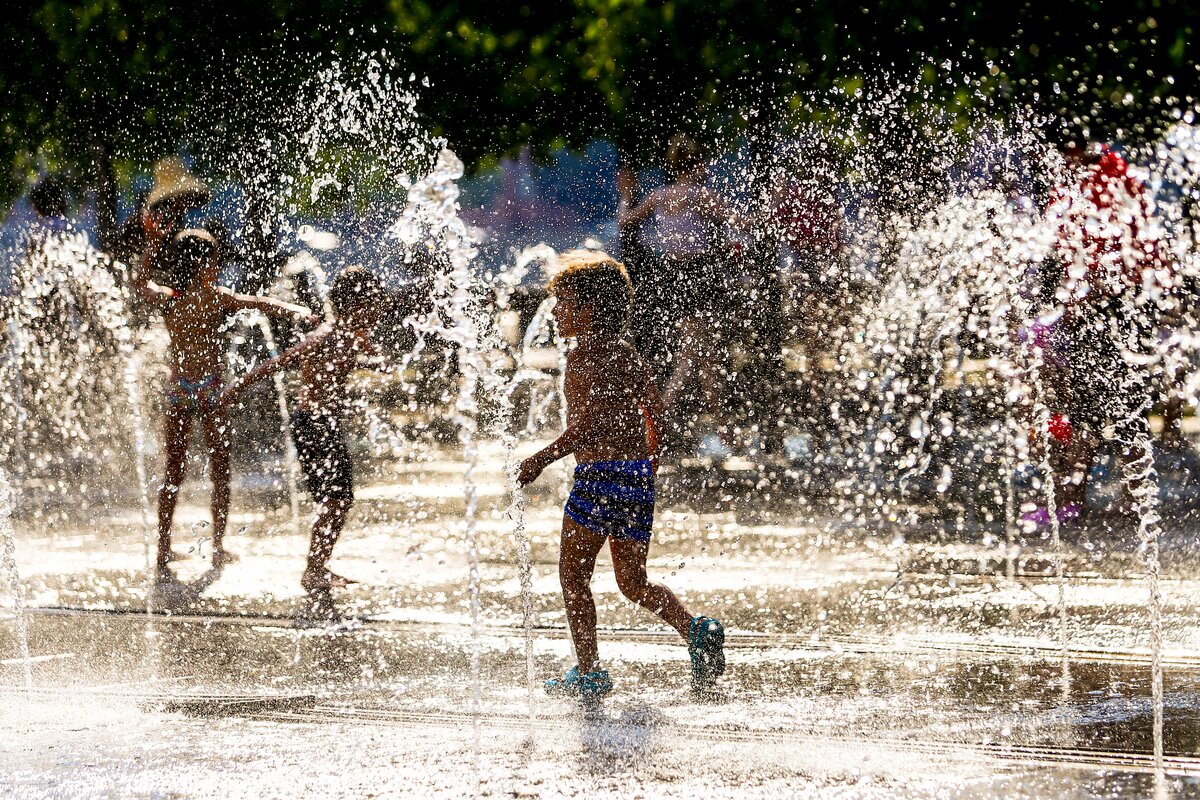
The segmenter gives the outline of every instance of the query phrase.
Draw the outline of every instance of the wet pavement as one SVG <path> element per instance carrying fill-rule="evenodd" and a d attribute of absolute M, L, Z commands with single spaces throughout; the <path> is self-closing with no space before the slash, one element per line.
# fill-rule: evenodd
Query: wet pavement
<path fill-rule="evenodd" d="M 481 472 L 481 615 L 477 635 L 471 629 L 460 464 L 449 461 L 406 466 L 365 479 L 333 567 L 361 582 L 335 595 L 343 623 L 296 625 L 305 600 L 297 582 L 307 539 L 292 528 L 286 500 L 247 481 L 237 493 L 229 545 L 242 559 L 218 573 L 205 571 L 204 483 L 188 483 L 181 506 L 178 545 L 199 555 L 179 563 L 180 577 L 204 589 L 193 603 L 155 597 L 155 614 L 146 615 L 142 514 L 128 509 L 50 524 L 18 517 L 18 549 L 29 613 L 34 690 L 25 692 L 12 615 L 0 617 L 0 760 L 0 795 L 20 797 L 462 797 L 698 797 L 972 797 L 1147 796 L 1153 789 L 1147 587 L 1122 536 L 1067 539 L 1065 584 L 1046 574 L 1054 555 L 1036 535 L 1006 578 L 1003 554 L 985 532 L 949 543 L 916 530 L 903 538 L 793 508 L 765 513 L 668 503 L 652 548 L 650 574 L 676 589 L 692 611 L 717 616 L 727 624 L 729 671 L 714 690 L 698 694 L 690 689 L 687 653 L 676 635 L 619 596 L 604 556 L 595 579 L 603 657 L 617 690 L 596 709 L 529 691 L 512 518 L 494 457 Z M 1166 792 L 1173 796 L 1200 796 L 1200 624 L 1190 536 L 1178 530 L 1164 539 Z M 533 541 L 534 682 L 571 665 L 555 571 L 561 473 L 544 478 L 531 495 L 524 521 Z M 1067 618 L 1065 647 L 1060 635 L 1059 590 Z M 481 680 L 473 681 L 472 653 L 478 653 Z"/>

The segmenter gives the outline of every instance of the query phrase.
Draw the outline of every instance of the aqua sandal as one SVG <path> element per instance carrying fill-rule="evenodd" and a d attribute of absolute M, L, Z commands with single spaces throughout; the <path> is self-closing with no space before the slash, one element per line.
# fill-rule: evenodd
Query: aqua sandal
<path fill-rule="evenodd" d="M 724 628 L 718 620 L 705 617 L 694 617 L 690 624 L 688 649 L 691 658 L 693 683 L 696 687 L 701 688 L 712 685 L 725 670 L 724 643 Z"/>
<path fill-rule="evenodd" d="M 559 694 L 589 698 L 598 698 L 612 692 L 613 684 L 607 670 L 598 669 L 582 675 L 576 666 L 567 671 L 561 678 L 553 678 L 546 681 L 544 685 L 547 694 Z"/>

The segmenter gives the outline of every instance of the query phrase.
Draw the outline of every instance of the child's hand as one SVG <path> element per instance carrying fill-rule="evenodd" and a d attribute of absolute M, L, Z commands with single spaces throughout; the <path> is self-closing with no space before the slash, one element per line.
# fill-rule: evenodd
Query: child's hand
<path fill-rule="evenodd" d="M 535 455 L 523 461 L 520 466 L 517 479 L 519 485 L 523 487 L 533 482 L 541 473 L 546 466 Z"/>

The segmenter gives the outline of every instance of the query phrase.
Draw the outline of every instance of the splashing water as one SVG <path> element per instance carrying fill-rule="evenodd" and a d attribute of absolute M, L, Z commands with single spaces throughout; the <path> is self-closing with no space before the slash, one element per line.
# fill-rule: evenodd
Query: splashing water
<path fill-rule="evenodd" d="M 295 446 L 291 436 L 290 413 L 288 407 L 285 381 L 282 373 L 276 372 L 273 376 L 273 380 L 280 418 L 280 432 L 284 447 L 284 466 L 293 528 L 296 533 L 302 533 L 298 479 L 299 471 Z M 279 356 L 279 351 L 269 321 L 265 316 L 260 315 L 257 324 L 263 335 L 265 345 L 269 354 L 273 357 Z"/>
<path fill-rule="evenodd" d="M 534 623 L 531 545 L 530 536 L 525 523 L 525 512 L 526 498 L 523 489 L 516 485 L 515 471 L 510 471 L 511 492 L 513 497 L 508 516 L 513 524 L 517 548 L 518 575 L 521 597 L 521 611 L 526 669 L 527 709 L 530 739 L 533 740 L 536 720 L 536 709 L 535 694 L 536 680 L 533 656 L 534 634 Z"/>
<path fill-rule="evenodd" d="M 486 366 L 480 348 L 485 322 L 478 298 L 480 283 L 469 269 L 476 252 L 469 235 L 457 215 L 458 190 L 455 182 L 463 175 L 463 163 L 448 149 L 443 148 L 432 171 L 424 178 L 414 183 L 408 191 L 409 202 L 404 214 L 392 229 L 392 235 L 409 244 L 424 240 L 437 245 L 447 256 L 448 268 L 434 277 L 433 303 L 436 311 L 413 324 L 428 334 L 437 334 L 456 346 L 460 373 L 458 394 L 453 413 L 464 455 L 463 489 L 465 506 L 462 526 L 467 545 L 471 637 L 472 641 L 470 663 L 472 686 L 471 706 L 474 734 L 474 762 L 477 792 L 481 780 L 479 743 L 482 688 L 480 657 L 480 583 L 477 514 L 478 495 L 475 478 L 479 455 L 477 441 L 479 407 L 476 396 Z"/>
<path fill-rule="evenodd" d="M 19 652 L 23 667 L 25 688 L 30 691 L 33 687 L 33 682 L 24 591 L 20 578 L 15 555 L 15 536 L 12 521 L 12 490 L 7 473 L 0 467 L 0 544 L 3 567 L 8 576 L 16 621 Z"/>
<path fill-rule="evenodd" d="M 776 416 L 812 449 L 795 475 L 796 495 L 826 493 L 830 513 L 870 536 L 873 524 L 902 538 L 926 522 L 958 538 L 977 537 L 995 555 L 995 534 L 1002 538 L 1006 577 L 1021 581 L 1019 556 L 1035 548 L 1037 528 L 1020 527 L 1017 517 L 1031 504 L 1045 507 L 1056 594 L 1052 612 L 1065 700 L 1070 683 L 1070 627 L 1068 549 L 1060 525 L 1060 489 L 1070 478 L 1052 461 L 1052 414 L 1059 412 L 1048 348 L 1031 342 L 1037 330 L 1054 326 L 1078 299 L 1038 291 L 1047 260 L 1076 280 L 1087 273 L 1078 253 L 1063 257 L 1059 241 L 1072 221 L 1040 209 L 1046 189 L 1081 194 L 1029 120 L 1016 119 L 1008 130 L 983 122 L 961 141 L 936 126 L 929 169 L 937 179 L 888 182 L 887 165 L 919 152 L 850 150 L 837 170 L 816 177 L 844 183 L 843 292 L 851 298 L 841 319 L 814 323 L 826 340 L 806 350 L 802 381 L 824 383 L 813 409 L 783 402 Z M 402 327 L 416 338 L 381 381 L 398 382 L 411 418 L 419 409 L 454 423 L 463 455 L 461 541 L 466 553 L 474 778 L 478 793 L 483 771 L 482 555 L 488 508 L 480 506 L 487 438 L 502 439 L 509 503 L 498 515 L 514 532 L 531 732 L 535 723 L 531 526 L 526 496 L 512 485 L 517 436 L 551 426 L 552 407 L 566 426 L 562 381 L 566 346 L 554 329 L 547 299 L 517 342 L 501 343 L 494 325 L 532 258 L 551 258 L 552 250 L 517 254 L 514 268 L 487 281 L 476 263 L 476 239 L 457 214 L 463 166 L 450 149 L 424 135 L 415 122 L 415 97 L 368 58 L 363 81 L 340 68 L 322 73 L 308 89 L 299 116 L 314 110 L 292 141 L 270 143 L 270 170 L 249 173 L 265 187 L 278 177 L 277 226 L 286 237 L 319 215 L 315 207 L 338 202 L 357 212 L 370 190 L 387 196 L 366 212 L 372 223 L 346 235 L 338 266 L 368 256 L 388 279 L 407 280 L 427 304 L 407 315 Z M 4 400 L 16 430 L 13 483 L 31 499 L 54 493 L 73 476 L 105 473 L 100 454 L 109 440 L 129 442 L 130 431 L 103 431 L 78 410 L 92 398 L 126 398 L 143 513 L 150 532 L 145 442 L 138 381 L 146 355 L 129 345 L 127 309 L 105 306 L 89 334 L 109 338 L 116 366 L 89 385 L 90 363 L 64 341 L 38 338 L 45 307 L 61 302 L 28 272 L 22 274 L 11 326 L 17 389 Z M 1149 593 L 1154 758 L 1161 773 L 1163 753 L 1163 642 L 1159 494 L 1146 415 L 1152 405 L 1150 373 L 1167 363 L 1193 406 L 1200 395 L 1195 320 L 1186 320 L 1170 336 L 1121 350 L 1138 405 L 1125 422 L 1136 427 L 1123 475 L 1135 505 Z M 1150 164 L 1146 184 L 1162 196 L 1153 211 L 1181 276 L 1200 276 L 1185 204 L 1170 200 L 1172 187 L 1200 186 L 1200 136 L 1182 124 L 1141 158 Z M 433 458 L 417 441 L 421 427 L 392 409 L 376 410 L 363 402 L 367 433 L 382 474 L 403 459 Z M 1162 281 L 1148 280 L 1124 301 L 1128 317 L 1180 303 Z M 300 529 L 295 463 L 281 376 L 275 386 L 282 426 L 292 523 Z M 95 285 L 96 258 L 77 248 L 61 259 L 62 286 Z M 781 162 L 835 149 L 839 135 L 817 134 L 798 143 L 781 134 Z M 951 179 L 978 147 L 987 151 L 987 178 Z M 64 319 L 90 313 L 97 295 L 90 289 L 66 299 Z M 10 515 L 1 507 L 6 563 L 16 584 Z M 523 428 L 513 421 L 517 387 L 531 392 Z M 767 480 L 747 492 L 752 505 L 774 490 Z M 552 350 L 553 364 L 531 365 L 533 350 Z M 1024 180 L 1012 154 L 1021 153 L 1036 180 Z M 418 386 L 425 370 L 437 371 L 443 385 Z M 1013 479 L 1032 470 L 1041 480 L 1032 488 Z M 1085 218 L 1074 235 L 1109 221 Z M 868 102 L 846 126 L 863 125 Z M 275 350 L 269 326 L 261 326 L 269 350 Z M 564 461 L 563 483 L 570 490 L 570 466 Z M 916 124 L 901 114 L 896 126 Z"/>

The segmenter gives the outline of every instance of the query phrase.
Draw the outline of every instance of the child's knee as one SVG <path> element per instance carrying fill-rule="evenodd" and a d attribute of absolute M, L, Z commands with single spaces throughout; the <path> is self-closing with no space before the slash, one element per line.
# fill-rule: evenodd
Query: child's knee
<path fill-rule="evenodd" d="M 617 581 L 619 589 L 626 598 L 633 602 L 641 604 L 646 602 L 649 588 L 649 584 L 644 576 L 620 576 Z"/>
<path fill-rule="evenodd" d="M 332 513 L 343 514 L 347 514 L 350 510 L 353 504 L 354 496 L 352 491 L 348 490 L 343 492 L 338 492 L 327 494 L 321 499 L 320 504 L 323 508 Z"/>

